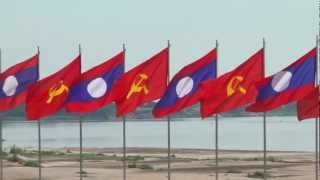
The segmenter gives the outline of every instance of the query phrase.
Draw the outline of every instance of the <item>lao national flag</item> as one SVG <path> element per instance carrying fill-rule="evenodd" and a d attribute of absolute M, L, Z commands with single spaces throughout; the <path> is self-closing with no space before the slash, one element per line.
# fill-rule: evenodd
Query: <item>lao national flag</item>
<path fill-rule="evenodd" d="M 246 110 L 252 112 L 263 112 L 271 110 L 294 101 L 300 100 L 314 89 L 316 69 L 316 47 L 306 54 L 283 70 L 271 76 L 264 79 L 258 83 L 258 95 L 255 103 L 249 106 Z"/>
<path fill-rule="evenodd" d="M 320 112 L 319 101 L 319 86 L 318 86 L 305 97 L 297 102 L 297 108 L 298 120 L 301 121 L 305 119 L 314 118 L 319 117 Z"/>
<path fill-rule="evenodd" d="M 263 48 L 253 55 L 245 62 L 233 70 L 223 75 L 216 79 L 212 80 L 208 80 L 201 83 L 201 89 L 202 93 L 200 103 L 201 101 L 201 113 L 202 117 L 207 117 L 217 113 L 230 111 L 231 110 L 245 105 L 254 101 L 257 93 L 257 91 L 254 85 L 255 83 L 263 78 L 264 52 Z"/>
<path fill-rule="evenodd" d="M 64 107 L 71 88 L 73 84 L 77 82 L 80 78 L 81 70 L 81 57 L 80 55 L 76 58 L 69 64 L 57 72 L 41 80 L 34 84 L 29 87 L 27 96 L 26 101 L 26 112 L 28 120 L 38 120 L 43 117 L 48 116 L 57 112 Z"/>
<path fill-rule="evenodd" d="M 124 70 L 124 52 L 121 52 L 109 60 L 93 68 L 86 72 L 81 75 L 81 81 L 75 84 L 71 89 L 66 108 L 68 112 L 78 112 L 85 113 L 94 111 L 103 106 L 107 104 L 112 102 L 113 100 L 112 96 L 110 96 L 110 92 L 112 91 L 115 81 L 123 74 Z"/>
<path fill-rule="evenodd" d="M 139 106 L 145 103 L 148 103 L 152 101 L 160 98 L 164 93 L 167 86 L 168 71 L 169 61 L 169 50 L 170 49 L 166 48 L 161 51 L 143 63 L 135 67 L 121 76 L 115 84 L 115 86 L 112 92 L 112 95 L 115 99 L 117 110 L 117 116 L 122 116 L 135 110 Z"/>
<path fill-rule="evenodd" d="M 165 93 L 165 94 L 157 104 L 153 110 L 153 115 L 158 118 L 168 115 L 168 114 L 177 112 L 187 107 L 195 104 L 199 101 L 200 95 L 199 86 L 202 81 L 216 78 L 217 70 L 217 63 L 216 48 L 206 55 L 193 63 L 183 68 L 174 76 L 169 85 Z"/>
<path fill-rule="evenodd" d="M 9 68 L 0 75 L 0 88 L 1 86 L 0 95 L 0 111 L 6 111 L 24 103 L 26 99 L 27 90 L 30 85 L 34 83 L 38 80 L 38 70 L 39 56 L 37 53 L 36 55 L 24 61 Z"/>

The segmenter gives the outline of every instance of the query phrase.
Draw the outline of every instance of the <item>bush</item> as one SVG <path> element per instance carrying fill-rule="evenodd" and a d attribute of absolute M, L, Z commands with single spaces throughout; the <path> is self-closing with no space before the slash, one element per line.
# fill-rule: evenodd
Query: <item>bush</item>
<path fill-rule="evenodd" d="M 136 168 L 137 166 L 135 162 L 134 163 L 128 164 L 128 168 Z"/>
<path fill-rule="evenodd" d="M 39 167 L 39 165 L 38 161 L 27 160 L 29 161 L 25 161 L 23 164 L 24 166 L 31 167 Z"/>
<path fill-rule="evenodd" d="M 236 169 L 229 169 L 226 173 L 238 174 L 242 172 L 241 171 Z"/>
<path fill-rule="evenodd" d="M 125 158 L 129 161 L 143 161 L 144 159 L 144 157 L 142 156 L 137 156 L 139 155 L 135 156 L 128 156 Z"/>
<path fill-rule="evenodd" d="M 138 168 L 143 169 L 153 169 L 153 167 L 151 165 L 147 164 L 141 164 L 143 165 L 139 165 Z"/>
<path fill-rule="evenodd" d="M 25 151 L 21 148 L 19 148 L 14 145 L 10 148 L 10 149 L 9 153 L 14 154 L 21 154 Z"/>
<path fill-rule="evenodd" d="M 20 161 L 17 154 L 12 154 L 12 156 L 8 157 L 8 159 L 6 160 L 13 162 L 19 162 Z"/>
<path fill-rule="evenodd" d="M 41 154 L 47 156 L 53 156 L 59 154 L 57 152 L 53 151 L 41 151 Z"/>
<path fill-rule="evenodd" d="M 270 174 L 266 173 L 265 175 L 264 172 L 256 171 L 255 172 L 251 174 L 250 172 L 247 176 L 247 177 L 252 178 L 261 178 L 261 179 L 265 178 L 269 178 L 270 176 Z"/>

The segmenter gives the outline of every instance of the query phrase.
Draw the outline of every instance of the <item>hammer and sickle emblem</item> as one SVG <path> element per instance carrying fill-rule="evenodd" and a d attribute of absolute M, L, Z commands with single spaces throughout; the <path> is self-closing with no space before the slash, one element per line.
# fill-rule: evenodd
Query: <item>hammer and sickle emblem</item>
<path fill-rule="evenodd" d="M 234 78 L 233 76 L 229 82 L 228 81 L 227 88 L 227 96 L 231 96 L 238 91 L 243 94 L 246 94 L 247 90 L 242 86 L 241 87 L 241 82 L 245 79 L 241 76 L 234 76 Z"/>
<path fill-rule="evenodd" d="M 149 77 L 145 74 L 143 73 L 138 75 L 138 79 L 135 80 L 132 84 L 130 88 L 130 90 L 126 97 L 126 99 L 128 99 L 135 93 L 140 93 L 142 91 L 145 93 L 143 94 L 148 94 L 149 92 L 149 91 L 145 83 L 148 78 Z"/>
<path fill-rule="evenodd" d="M 46 102 L 48 104 L 50 104 L 56 96 L 58 96 L 64 93 L 64 92 L 68 92 L 69 90 L 68 86 L 64 84 L 65 83 L 61 80 L 58 85 L 56 85 L 50 88 L 48 92 L 48 95 L 49 97 Z"/>

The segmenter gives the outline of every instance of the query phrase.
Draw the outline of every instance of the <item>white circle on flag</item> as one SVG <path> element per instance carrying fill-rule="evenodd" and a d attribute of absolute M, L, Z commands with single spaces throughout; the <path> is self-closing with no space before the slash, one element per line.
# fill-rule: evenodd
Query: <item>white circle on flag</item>
<path fill-rule="evenodd" d="M 6 96 L 13 96 L 15 93 L 18 86 L 18 82 L 16 78 L 17 77 L 10 75 L 12 76 L 9 76 L 5 79 L 2 89 Z"/>
<path fill-rule="evenodd" d="M 176 88 L 176 92 L 179 98 L 181 98 L 185 96 L 189 93 L 190 93 L 193 87 L 194 82 L 192 81 L 194 80 L 190 77 L 185 77 L 181 79 L 177 84 Z"/>
<path fill-rule="evenodd" d="M 94 98 L 98 98 L 103 96 L 106 93 L 107 89 L 107 84 L 103 78 L 99 77 L 100 78 L 93 79 L 87 86 L 87 90 L 90 96 Z"/>
<path fill-rule="evenodd" d="M 289 85 L 292 77 L 292 73 L 288 71 L 281 71 L 277 73 L 273 78 L 271 82 L 271 85 L 274 90 L 274 91 L 279 92 L 280 92 L 286 89 Z"/>

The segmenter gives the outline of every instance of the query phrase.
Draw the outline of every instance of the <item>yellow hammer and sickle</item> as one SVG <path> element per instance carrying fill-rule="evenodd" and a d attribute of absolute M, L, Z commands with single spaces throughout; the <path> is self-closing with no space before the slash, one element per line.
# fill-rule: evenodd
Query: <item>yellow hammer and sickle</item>
<path fill-rule="evenodd" d="M 135 93 L 140 93 L 142 91 L 145 93 L 143 94 L 148 94 L 149 92 L 149 91 L 146 85 L 145 84 L 145 83 L 148 78 L 148 76 L 146 74 L 142 73 L 143 74 L 139 74 L 138 77 L 140 79 L 136 79 L 131 85 L 129 93 L 127 94 L 126 99 L 128 99 Z"/>
<path fill-rule="evenodd" d="M 241 82 L 245 79 L 241 76 L 234 76 L 234 78 L 233 76 L 229 82 L 228 81 L 227 90 L 227 96 L 231 96 L 238 91 L 243 94 L 246 94 L 247 90 L 242 86 L 241 87 Z"/>
<path fill-rule="evenodd" d="M 64 92 L 68 92 L 69 90 L 68 86 L 64 84 L 64 83 L 62 80 L 58 83 L 60 83 L 59 85 L 55 85 L 55 86 L 50 88 L 48 94 L 49 97 L 48 98 L 46 102 L 48 104 L 49 104 L 53 101 L 54 97 L 58 96 L 64 93 Z"/>

